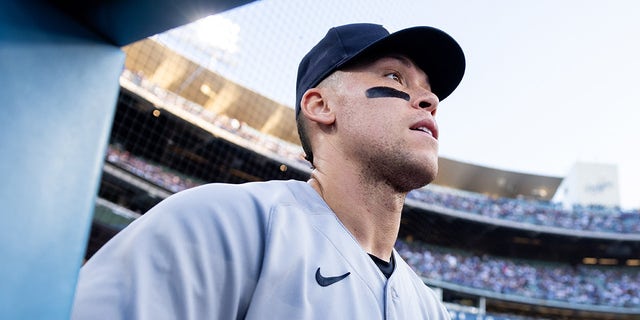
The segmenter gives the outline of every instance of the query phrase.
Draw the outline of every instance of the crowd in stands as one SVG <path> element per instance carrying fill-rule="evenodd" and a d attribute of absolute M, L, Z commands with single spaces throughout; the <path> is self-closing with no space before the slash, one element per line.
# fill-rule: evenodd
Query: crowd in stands
<path fill-rule="evenodd" d="M 107 151 L 106 161 L 119 167 L 154 184 L 175 193 L 201 184 L 203 183 L 192 178 L 183 176 L 163 166 L 153 164 L 142 158 L 133 155 L 117 146 L 109 145 Z"/>
<path fill-rule="evenodd" d="M 396 249 L 418 274 L 428 279 L 439 280 L 468 287 L 506 294 L 540 299 L 560 301 L 578 304 L 583 304 L 630 308 L 640 308 L 640 272 L 635 269 L 621 267 L 609 268 L 582 265 L 574 266 L 566 264 L 519 261 L 485 255 L 479 256 L 464 251 L 455 251 L 428 245 L 415 241 L 410 243 L 398 240 Z"/>
<path fill-rule="evenodd" d="M 494 198 L 480 194 L 464 195 L 459 193 L 433 190 L 426 187 L 409 193 L 408 198 L 434 205 L 469 213 L 477 214 L 488 217 L 545 226 L 557 227 L 574 230 L 621 233 L 640 233 L 640 210 L 630 210 L 626 211 L 616 207 L 588 206 L 574 206 L 569 210 L 563 208 L 561 204 L 538 200 L 502 198 Z"/>

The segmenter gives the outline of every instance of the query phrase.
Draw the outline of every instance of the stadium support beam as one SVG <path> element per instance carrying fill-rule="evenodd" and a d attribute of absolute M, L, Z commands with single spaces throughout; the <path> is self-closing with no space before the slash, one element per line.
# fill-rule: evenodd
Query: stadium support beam
<path fill-rule="evenodd" d="M 112 43 L 121 47 L 163 31 L 171 29 L 215 13 L 254 1 L 251 0 L 117 0 L 49 0 Z"/>
<path fill-rule="evenodd" d="M 141 0 L 117 1 L 106 0 L 75 1 L 76 4 L 91 3 L 90 7 L 82 7 L 71 14 L 68 6 L 61 9 L 59 4 L 64 1 L 27 0 L 23 1 L 0 1 L 0 91 L 2 115 L 0 119 L 0 206 L 0 319 L 68 319 L 78 274 L 86 248 L 102 166 L 119 88 L 118 79 L 123 66 L 125 56 L 118 44 L 129 42 L 189 22 L 193 17 L 182 16 L 176 21 L 175 12 L 160 12 L 171 3 L 183 6 L 202 1 Z M 159 4 L 149 19 L 145 14 L 151 4 Z M 126 22 L 127 17 L 139 20 Z"/>

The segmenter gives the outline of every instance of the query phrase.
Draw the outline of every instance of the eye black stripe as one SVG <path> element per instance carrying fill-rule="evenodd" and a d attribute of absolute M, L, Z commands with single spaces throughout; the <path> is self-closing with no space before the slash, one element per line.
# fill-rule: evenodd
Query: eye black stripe
<path fill-rule="evenodd" d="M 367 89 L 365 93 L 367 98 L 385 98 L 389 97 L 394 98 L 400 98 L 407 101 L 410 101 L 410 96 L 408 93 L 388 87 L 380 86 L 378 87 L 374 87 Z"/>

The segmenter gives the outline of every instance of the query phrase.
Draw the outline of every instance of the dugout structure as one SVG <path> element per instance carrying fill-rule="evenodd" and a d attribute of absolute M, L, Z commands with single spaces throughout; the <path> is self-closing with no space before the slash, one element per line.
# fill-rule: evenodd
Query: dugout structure
<path fill-rule="evenodd" d="M 84 253 L 115 104 L 119 89 L 118 81 L 125 57 L 122 46 L 213 13 L 246 3 L 241 0 L 192 1 L 188 0 L 179 2 L 162 0 L 101 1 L 26 0 L 28 1 L 0 1 L 0 94 L 3 98 L 3 115 L 0 119 L 0 170 L 4 183 L 0 191 L 3 221 L 0 232 L 0 259 L 2 263 L 0 278 L 0 319 L 68 319 L 77 275 Z"/>

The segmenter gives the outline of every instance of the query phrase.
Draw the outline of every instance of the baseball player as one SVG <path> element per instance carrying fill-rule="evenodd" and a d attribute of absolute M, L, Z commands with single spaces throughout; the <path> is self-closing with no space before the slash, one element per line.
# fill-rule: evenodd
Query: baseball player
<path fill-rule="evenodd" d="M 73 319 L 447 319 L 449 314 L 435 295 L 408 266 L 393 248 L 398 234 L 403 203 L 407 192 L 432 182 L 437 172 L 438 131 L 434 118 L 439 103 L 457 87 L 464 73 L 465 61 L 461 48 L 448 34 L 430 27 L 414 27 L 391 34 L 379 24 L 351 24 L 330 29 L 326 35 L 301 61 L 298 72 L 296 110 L 299 131 L 306 156 L 314 168 L 309 181 L 270 181 L 237 185 L 209 184 L 184 191 L 167 198 L 118 234 L 91 258 L 81 270 L 73 311 Z"/>

